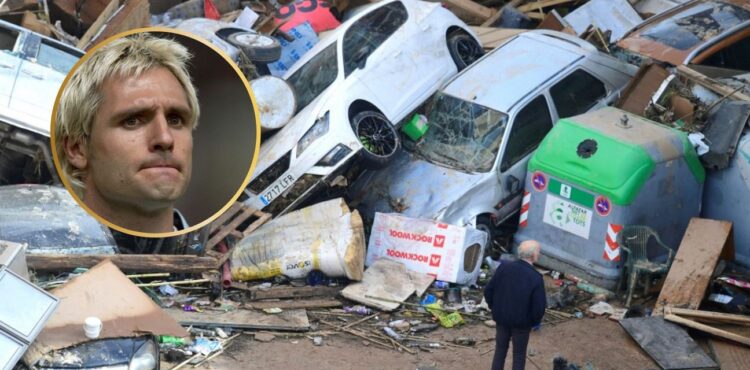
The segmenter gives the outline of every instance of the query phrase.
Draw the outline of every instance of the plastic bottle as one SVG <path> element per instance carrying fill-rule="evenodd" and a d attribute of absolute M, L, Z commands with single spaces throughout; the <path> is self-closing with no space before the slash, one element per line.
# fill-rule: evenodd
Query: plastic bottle
<path fill-rule="evenodd" d="M 397 341 L 402 341 L 403 339 L 403 337 L 399 334 L 395 332 L 392 328 L 388 327 L 384 327 L 383 329 L 386 333 L 389 336 Z"/>
<path fill-rule="evenodd" d="M 185 339 L 180 337 L 170 336 L 159 336 L 159 343 L 168 344 L 172 344 L 176 345 L 181 346 L 185 344 Z"/>
<path fill-rule="evenodd" d="M 348 313 L 354 313 L 362 315 L 368 315 L 372 314 L 372 310 L 371 309 L 361 305 L 358 305 L 354 306 L 347 306 L 343 307 L 344 311 Z"/>

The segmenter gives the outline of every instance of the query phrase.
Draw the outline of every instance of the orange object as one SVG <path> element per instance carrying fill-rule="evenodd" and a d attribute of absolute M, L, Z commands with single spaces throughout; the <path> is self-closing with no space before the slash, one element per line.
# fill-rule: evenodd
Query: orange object
<path fill-rule="evenodd" d="M 283 31 L 286 32 L 298 25 L 305 22 L 309 22 L 315 32 L 318 33 L 328 30 L 334 29 L 341 24 L 333 15 L 330 10 L 330 4 L 324 0 L 299 0 L 279 8 L 276 12 L 274 16 L 276 24 L 284 24 L 279 28 Z"/>
<path fill-rule="evenodd" d="M 212 1 L 213 0 L 204 0 L 204 9 L 205 17 L 211 19 L 215 20 L 219 20 L 221 15 L 220 13 Z"/>

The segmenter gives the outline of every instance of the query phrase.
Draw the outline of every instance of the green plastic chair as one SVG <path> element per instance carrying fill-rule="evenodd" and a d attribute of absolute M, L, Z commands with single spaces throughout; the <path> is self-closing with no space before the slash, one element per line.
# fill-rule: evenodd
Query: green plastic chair
<path fill-rule="evenodd" d="M 652 228 L 642 225 L 632 225 L 624 227 L 618 234 L 617 239 L 618 244 L 626 253 L 625 269 L 628 272 L 623 271 L 619 285 L 621 287 L 624 279 L 627 275 L 627 292 L 626 307 L 630 307 L 633 292 L 638 282 L 639 277 L 645 276 L 646 280 L 644 284 L 644 296 L 649 293 L 651 281 L 653 276 L 666 273 L 670 268 L 675 252 L 661 241 L 658 235 Z M 655 243 L 650 244 L 661 247 L 668 252 L 667 260 L 662 263 L 649 260 L 648 255 L 648 247 L 652 237 Z"/>

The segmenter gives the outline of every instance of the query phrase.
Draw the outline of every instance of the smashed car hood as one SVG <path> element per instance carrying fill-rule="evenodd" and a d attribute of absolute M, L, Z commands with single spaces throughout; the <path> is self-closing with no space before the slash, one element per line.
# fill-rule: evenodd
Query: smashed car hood
<path fill-rule="evenodd" d="M 403 150 L 397 153 L 389 166 L 379 171 L 367 171 L 353 185 L 350 190 L 355 203 L 362 201 L 358 207 L 363 215 L 372 216 L 375 212 L 388 213 L 396 212 L 410 217 L 435 219 L 449 223 L 454 223 L 459 220 L 447 220 L 442 217 L 450 207 L 462 207 L 455 202 L 483 178 L 483 174 L 470 174 L 431 163 Z"/>

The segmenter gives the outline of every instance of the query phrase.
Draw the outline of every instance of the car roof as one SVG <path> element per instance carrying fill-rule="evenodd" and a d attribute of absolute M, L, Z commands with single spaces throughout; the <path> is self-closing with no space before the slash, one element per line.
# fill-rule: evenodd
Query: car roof
<path fill-rule="evenodd" d="M 562 33 L 546 31 L 545 32 L 530 31 L 521 34 L 500 46 L 474 64 L 451 81 L 441 90 L 445 93 L 506 113 L 517 103 L 544 83 L 578 60 L 595 51 L 592 45 L 579 42 Z"/>

